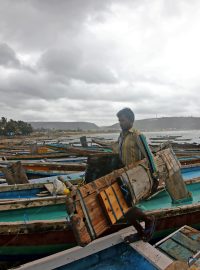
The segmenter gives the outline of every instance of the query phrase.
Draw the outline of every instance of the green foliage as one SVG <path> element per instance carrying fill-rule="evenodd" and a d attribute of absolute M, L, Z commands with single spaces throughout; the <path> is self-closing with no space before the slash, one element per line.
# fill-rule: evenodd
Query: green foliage
<path fill-rule="evenodd" d="M 33 132 L 33 129 L 31 125 L 25 122 L 21 121 L 15 121 L 11 119 L 9 121 L 4 117 L 3 116 L 0 120 L 0 135 L 8 136 L 19 135 L 28 135 Z"/>

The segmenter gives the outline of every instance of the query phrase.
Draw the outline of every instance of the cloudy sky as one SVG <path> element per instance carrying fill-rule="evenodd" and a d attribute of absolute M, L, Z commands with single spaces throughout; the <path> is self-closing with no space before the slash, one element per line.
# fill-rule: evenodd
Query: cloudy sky
<path fill-rule="evenodd" d="M 101 126 L 117 123 L 116 112 L 125 106 L 133 109 L 136 115 L 136 119 L 167 116 L 200 116 L 200 0 L 192 0 L 81 0 L 0 0 L 0 117 L 4 116 L 9 119 L 28 121 L 89 121 Z"/>

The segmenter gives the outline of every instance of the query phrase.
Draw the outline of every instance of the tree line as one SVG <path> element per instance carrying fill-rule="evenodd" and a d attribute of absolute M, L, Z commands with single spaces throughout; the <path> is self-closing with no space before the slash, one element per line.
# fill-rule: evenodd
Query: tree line
<path fill-rule="evenodd" d="M 11 120 L 13 119 L 8 120 L 4 117 L 1 117 L 0 124 L 0 135 L 8 136 L 21 135 L 28 135 L 33 132 L 33 128 L 32 128 L 31 124 L 29 124 L 20 120 L 21 121 L 17 121 Z"/>

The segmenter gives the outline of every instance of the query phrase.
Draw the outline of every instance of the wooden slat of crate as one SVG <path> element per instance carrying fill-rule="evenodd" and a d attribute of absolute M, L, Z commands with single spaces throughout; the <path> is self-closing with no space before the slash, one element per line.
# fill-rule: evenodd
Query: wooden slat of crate
<path fill-rule="evenodd" d="M 120 219 L 120 218 L 123 214 L 121 210 L 118 202 L 114 192 L 112 188 L 112 187 L 113 186 L 109 187 L 105 190 L 105 194 L 106 192 L 108 199 L 109 197 L 109 201 L 112 207 L 111 206 L 111 210 L 112 210 L 115 217 L 116 217 L 116 221 L 113 223 L 117 223 L 115 222 Z"/>
<path fill-rule="evenodd" d="M 126 202 L 126 201 L 122 192 L 118 183 L 114 183 L 112 186 L 115 191 L 115 192 L 117 195 L 120 202 L 121 206 L 123 210 L 123 213 L 125 213 L 130 209 Z"/>
<path fill-rule="evenodd" d="M 113 224 L 116 223 L 117 219 L 117 218 L 114 214 L 111 207 L 111 203 L 110 205 L 108 198 L 106 197 L 109 196 L 111 200 L 111 196 L 110 192 L 108 195 L 106 191 L 102 191 L 99 195 L 99 198 L 102 203 L 102 205 L 108 218 L 108 219 L 112 225 Z"/>
<path fill-rule="evenodd" d="M 129 209 L 127 204 L 121 191 L 117 182 L 111 186 L 104 190 L 105 191 L 100 192 L 99 197 L 103 207 L 109 220 L 111 224 L 115 224 L 118 220 L 124 216 L 124 215 L 128 210 Z"/>

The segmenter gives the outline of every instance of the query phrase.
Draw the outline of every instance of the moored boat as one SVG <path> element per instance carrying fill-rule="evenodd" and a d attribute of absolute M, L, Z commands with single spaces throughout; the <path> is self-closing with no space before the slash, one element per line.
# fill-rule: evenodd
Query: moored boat
<path fill-rule="evenodd" d="M 117 231 L 121 228 L 130 225 L 123 221 L 123 212 L 118 211 L 122 214 L 111 224 L 112 217 L 108 217 L 100 202 L 99 195 L 103 190 L 103 194 L 113 184 L 117 183 L 117 179 L 121 176 L 126 177 L 127 175 L 133 179 L 140 179 L 140 177 L 145 176 L 145 183 L 151 184 L 148 177 L 148 172 L 143 163 L 137 167 L 120 169 L 100 178 L 77 189 L 76 197 L 73 193 L 68 198 L 67 205 L 57 199 L 60 203 L 52 204 L 55 198 L 51 198 L 51 204 L 39 205 L 39 201 L 31 204 L 31 202 L 27 203 L 28 207 L 19 208 L 17 203 L 11 203 L 16 207 L 1 211 L 0 232 L 2 258 L 12 258 L 12 256 L 20 257 L 43 256 L 56 251 L 51 249 L 56 243 L 60 250 L 66 248 L 63 244 L 67 245 L 76 244 L 84 244 L 89 242 L 93 239 L 100 237 L 113 231 Z M 135 194 L 136 204 L 149 214 L 156 216 L 157 220 L 156 229 L 155 233 L 152 237 L 158 238 L 168 233 L 185 224 L 197 227 L 200 227 L 200 183 L 199 178 L 188 182 L 186 186 L 188 191 L 186 194 L 192 194 L 185 200 L 173 201 L 166 190 L 160 190 L 152 196 L 145 199 L 149 191 L 144 191 L 143 187 L 138 187 Z M 45 233 L 49 237 L 47 242 L 50 247 L 45 247 Z M 126 212 L 130 206 L 123 203 L 123 208 Z M 164 164 L 162 159 L 161 161 L 160 165 L 164 173 Z M 69 222 L 65 219 L 70 215 L 71 226 L 69 227 Z M 24 240 L 29 239 L 32 247 L 24 248 L 30 244 Z M 124 198 L 118 189 L 117 191 L 120 199 Z M 62 239 L 56 237 L 58 229 Z M 39 235 L 44 238 L 37 241 Z M 54 222 L 56 227 L 52 228 Z M 41 202 L 47 201 L 47 199 L 40 201 Z M 40 254 L 39 250 L 42 250 Z"/>
<path fill-rule="evenodd" d="M 68 145 L 60 144 L 49 144 L 51 145 L 46 145 L 51 149 L 52 149 L 56 151 L 60 151 L 68 153 L 70 155 L 84 156 L 95 155 L 103 155 L 112 153 L 112 151 L 110 148 L 106 147 L 98 147 L 94 146 L 86 147 L 77 147 Z"/>
<path fill-rule="evenodd" d="M 49 162 L 51 161 L 45 162 L 34 162 L 28 161 L 26 162 L 21 162 L 22 165 L 25 170 L 25 171 L 28 176 L 33 175 L 42 175 L 47 176 L 62 175 L 71 173 L 85 170 L 86 166 L 85 162 L 80 164 L 76 163 L 67 163 Z M 5 168 L 7 166 L 12 164 L 11 162 L 5 161 L 0 161 L 0 170 L 1 172 L 1 168 Z"/>
<path fill-rule="evenodd" d="M 103 237 L 94 241 L 85 247 L 75 247 L 32 262 L 20 266 L 17 270 L 27 270 L 25 269 L 34 270 L 36 269 L 41 270 L 54 269 L 73 270 L 78 269 L 82 270 L 87 269 L 131 269 L 150 270 L 163 269 L 163 270 L 173 262 L 172 260 L 148 243 L 142 241 L 138 241 L 129 245 L 122 242 L 125 235 L 135 233 L 134 227 L 129 227 L 114 233 Z"/>

